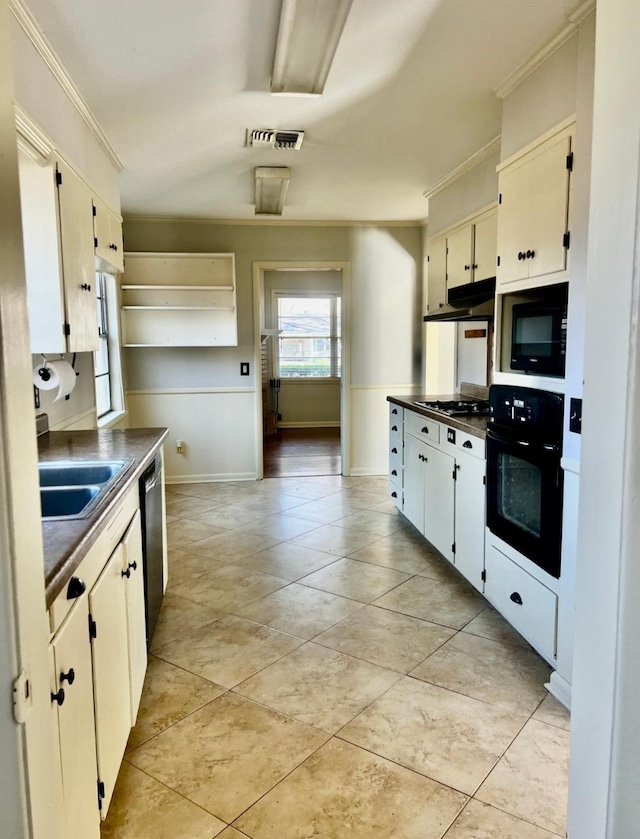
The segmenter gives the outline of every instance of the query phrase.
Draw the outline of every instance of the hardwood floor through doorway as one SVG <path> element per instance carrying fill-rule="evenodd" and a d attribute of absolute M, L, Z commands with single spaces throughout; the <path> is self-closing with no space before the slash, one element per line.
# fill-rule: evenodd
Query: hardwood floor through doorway
<path fill-rule="evenodd" d="M 287 477 L 337 475 L 341 475 L 340 428 L 303 428 L 301 429 L 280 429 L 277 434 L 264 438 L 264 477 Z"/>

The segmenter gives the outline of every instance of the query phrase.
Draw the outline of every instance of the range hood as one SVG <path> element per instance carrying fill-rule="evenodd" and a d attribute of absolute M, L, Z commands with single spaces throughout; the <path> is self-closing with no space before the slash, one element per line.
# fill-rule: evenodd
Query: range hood
<path fill-rule="evenodd" d="M 496 277 L 462 285 L 453 288 L 448 291 L 448 305 L 454 308 L 445 311 L 427 315 L 422 319 L 426 322 L 445 321 L 459 321 L 492 320 L 494 316 L 494 305 L 496 282 Z"/>

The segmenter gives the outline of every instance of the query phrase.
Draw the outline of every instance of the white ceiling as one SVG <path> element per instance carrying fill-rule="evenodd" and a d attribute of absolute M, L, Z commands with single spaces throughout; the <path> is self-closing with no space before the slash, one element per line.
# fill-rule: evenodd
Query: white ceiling
<path fill-rule="evenodd" d="M 322 99 L 271 97 L 269 86 L 281 0 L 112 0 L 101 4 L 85 0 L 28 0 L 28 5 L 98 119 L 126 167 L 120 178 L 124 213 L 240 219 L 253 217 L 254 166 L 289 166 L 293 172 L 283 219 L 417 220 L 428 214 L 423 192 L 500 133 L 501 104 L 491 90 L 562 25 L 576 0 L 355 0 Z M 244 146 L 246 128 L 302 128 L 307 132 L 300 152 L 251 149 Z"/>

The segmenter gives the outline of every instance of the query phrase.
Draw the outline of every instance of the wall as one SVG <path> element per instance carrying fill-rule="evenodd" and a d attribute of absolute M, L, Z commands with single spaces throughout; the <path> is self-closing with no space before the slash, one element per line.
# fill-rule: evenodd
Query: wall
<path fill-rule="evenodd" d="M 457 352 L 456 391 L 459 392 L 461 383 L 466 382 L 484 386 L 488 385 L 487 376 L 488 344 L 488 325 L 486 321 L 470 322 L 457 323 Z M 465 337 L 465 332 L 478 330 L 486 332 L 484 337 Z"/>
<path fill-rule="evenodd" d="M 340 382 L 289 382 L 283 378 L 279 398 L 279 411 L 283 419 L 281 425 L 288 426 L 318 425 L 323 423 L 340 425 Z M 342 286 L 341 273 L 336 271 L 266 271 L 264 276 L 265 326 L 269 328 L 277 328 L 273 300 L 273 291 L 334 292 L 340 295 Z M 272 357 L 271 352 L 269 378 L 276 376 L 271 365 Z M 270 349 L 277 339 L 274 337 L 269 339 Z"/>
<path fill-rule="evenodd" d="M 59 430 L 65 428 L 92 428 L 96 426 L 93 360 L 91 353 L 81 353 L 76 356 L 75 368 L 77 374 L 76 385 L 69 398 L 55 402 L 56 391 L 46 391 L 40 390 L 40 408 L 36 409 L 36 413 L 46 412 L 49 418 L 49 428 Z M 32 355 L 32 364 L 34 368 L 42 364 L 42 355 Z M 63 357 L 71 363 L 73 357 L 70 353 Z M 58 357 L 48 356 L 50 360 L 54 360 Z"/>
<path fill-rule="evenodd" d="M 232 443 L 239 463 L 238 473 L 257 473 L 255 446 L 258 430 L 253 419 L 232 429 L 232 437 L 202 439 L 196 408 L 202 411 L 202 397 L 215 406 L 215 416 L 230 410 L 240 418 L 255 393 L 257 371 L 251 370 L 251 377 L 239 377 L 240 361 L 253 361 L 252 262 L 257 261 L 342 261 L 350 263 L 351 307 L 351 381 L 348 399 L 351 413 L 351 464 L 342 467 L 358 474 L 387 474 L 387 394 L 418 391 L 421 374 L 420 347 L 422 234 L 418 226 L 385 227 L 263 224 L 218 224 L 206 222 L 125 220 L 125 251 L 188 252 L 235 252 L 236 262 L 239 347 L 230 348 L 194 349 L 129 349 L 126 354 L 130 425 L 161 424 L 170 426 L 171 438 L 182 437 L 189 447 L 185 456 L 174 454 L 168 445 L 167 470 L 170 479 L 193 479 L 198 475 L 219 476 L 231 474 L 219 472 L 221 451 Z"/>
<path fill-rule="evenodd" d="M 496 151 L 469 171 L 430 198 L 429 205 L 428 236 L 433 236 L 448 227 L 496 202 L 498 198 L 498 180 L 496 168 L 500 160 L 500 152 Z"/>

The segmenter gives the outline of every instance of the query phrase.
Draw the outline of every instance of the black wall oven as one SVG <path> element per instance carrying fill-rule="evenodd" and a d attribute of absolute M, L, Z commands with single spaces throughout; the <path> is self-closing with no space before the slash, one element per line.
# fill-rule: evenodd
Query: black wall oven
<path fill-rule="evenodd" d="M 555 578 L 560 576 L 563 488 L 563 473 L 560 465 L 562 442 L 563 412 L 563 395 L 526 388 L 494 384 L 490 389 L 491 418 L 487 432 L 487 524 L 490 531 Z"/>

